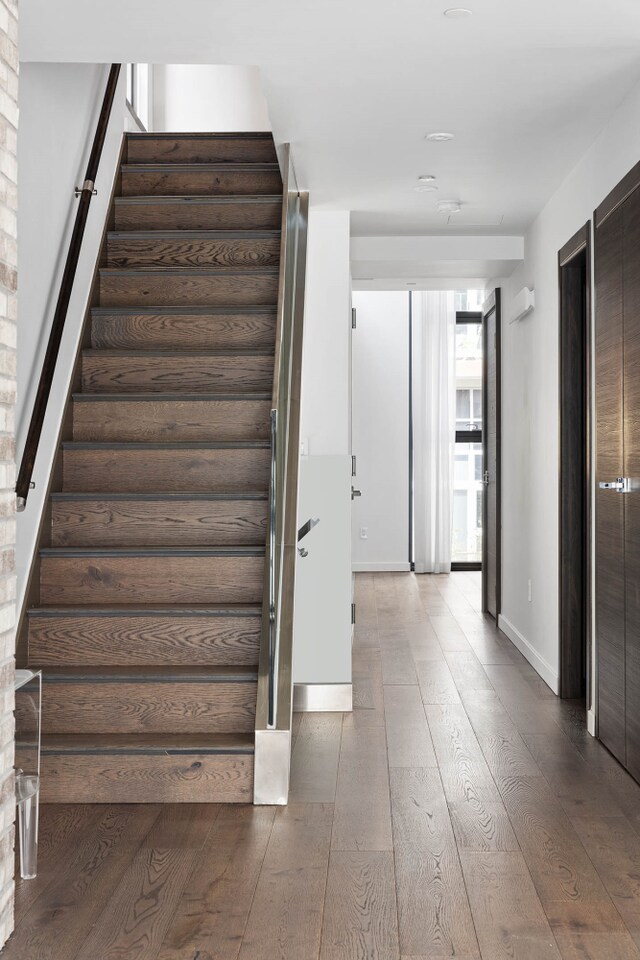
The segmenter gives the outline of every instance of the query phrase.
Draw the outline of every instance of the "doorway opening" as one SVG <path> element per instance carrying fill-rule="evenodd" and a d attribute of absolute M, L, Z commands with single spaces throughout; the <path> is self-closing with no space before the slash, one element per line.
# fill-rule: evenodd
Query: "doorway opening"
<path fill-rule="evenodd" d="M 482 570 L 483 493 L 484 463 L 483 438 L 484 385 L 483 368 L 484 358 L 482 312 L 457 310 L 456 315 L 455 352 L 456 426 L 455 435 L 452 544 L 452 570 Z"/>
<path fill-rule="evenodd" d="M 560 697 L 568 699 L 586 699 L 589 669 L 588 657 L 589 617 L 589 450 L 590 258 L 589 247 L 590 225 L 586 224 L 559 252 L 559 433 L 560 455 L 559 502 L 559 569 Z"/>

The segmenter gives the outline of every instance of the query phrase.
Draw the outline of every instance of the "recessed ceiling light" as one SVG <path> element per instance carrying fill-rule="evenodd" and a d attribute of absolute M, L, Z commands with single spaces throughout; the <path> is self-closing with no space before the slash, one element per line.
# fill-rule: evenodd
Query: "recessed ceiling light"
<path fill-rule="evenodd" d="M 449 214 L 459 213 L 462 205 L 460 201 L 454 200 L 443 200 L 438 202 L 437 207 L 439 212 Z"/>
<path fill-rule="evenodd" d="M 414 286 L 418 284 L 415 282 L 407 282 L 406 286 Z"/>
<path fill-rule="evenodd" d="M 419 182 L 426 183 L 434 182 L 437 176 L 429 174 L 430 175 L 421 175 L 417 178 Z"/>
<path fill-rule="evenodd" d="M 434 185 L 419 185 L 414 188 L 415 192 L 421 193 L 434 192 L 438 192 L 438 187 Z"/>
<path fill-rule="evenodd" d="M 444 16 L 448 18 L 455 19 L 461 19 L 470 17 L 473 13 L 473 11 L 467 8 L 459 7 L 455 7 L 444 10 Z"/>
<path fill-rule="evenodd" d="M 429 141 L 436 142 L 443 142 L 451 140 L 455 137 L 453 133 L 441 131 L 431 133 L 427 134 L 425 138 Z"/>

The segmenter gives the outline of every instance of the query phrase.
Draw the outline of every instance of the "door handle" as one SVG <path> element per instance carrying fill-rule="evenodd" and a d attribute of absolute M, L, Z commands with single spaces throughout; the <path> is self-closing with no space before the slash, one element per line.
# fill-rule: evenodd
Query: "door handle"
<path fill-rule="evenodd" d="M 610 489 L 622 494 L 631 492 L 634 486 L 631 478 L 627 477 L 618 477 L 614 480 L 610 481 L 603 481 L 599 482 L 599 489 Z"/>
<path fill-rule="evenodd" d="M 481 482 L 486 486 L 488 486 L 490 481 L 489 475 L 489 471 L 485 469 L 482 480 Z"/>
<path fill-rule="evenodd" d="M 313 528 L 320 522 L 320 518 L 311 518 L 298 530 L 297 541 L 299 542 L 306 537 Z M 309 555 L 308 550 L 304 547 L 297 546 L 297 549 L 300 557 L 305 558 Z"/>
<path fill-rule="evenodd" d="M 360 490 L 356 489 L 352 486 L 351 489 L 351 498 L 353 501 L 356 497 L 360 497 L 362 496 L 362 492 Z"/>

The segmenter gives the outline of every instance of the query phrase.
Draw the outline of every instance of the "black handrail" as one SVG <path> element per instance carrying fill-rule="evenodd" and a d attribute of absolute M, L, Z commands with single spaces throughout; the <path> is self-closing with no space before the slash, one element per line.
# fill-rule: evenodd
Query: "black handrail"
<path fill-rule="evenodd" d="M 94 188 L 121 69 L 121 64 L 113 63 L 110 68 L 106 88 L 82 187 L 76 190 L 79 202 L 63 273 L 46 351 L 39 379 L 37 391 L 16 484 L 17 509 L 24 510 L 31 483 L 34 466 L 62 338 L 75 278 L 91 200 L 94 193 Z"/>

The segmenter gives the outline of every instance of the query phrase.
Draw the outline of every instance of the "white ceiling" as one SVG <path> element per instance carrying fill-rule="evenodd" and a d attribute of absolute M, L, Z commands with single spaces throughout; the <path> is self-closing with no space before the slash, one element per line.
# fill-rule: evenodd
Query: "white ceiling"
<path fill-rule="evenodd" d="M 469 20 L 449 20 L 442 15 L 448 0 L 130 0 L 21 0 L 21 56 L 24 60 L 183 63 L 242 63 L 260 66 L 276 139 L 292 141 L 299 181 L 310 189 L 314 204 L 351 209 L 354 235 L 521 234 L 595 137 L 612 111 L 640 77 L 640 1 L 628 0 L 463 0 L 475 13 Z M 437 198 L 462 200 L 462 213 L 449 222 L 434 209 Z M 420 173 L 436 173 L 440 192 L 419 194 L 412 189 Z M 426 131 L 450 129 L 457 139 L 444 145 L 425 142 Z"/>

